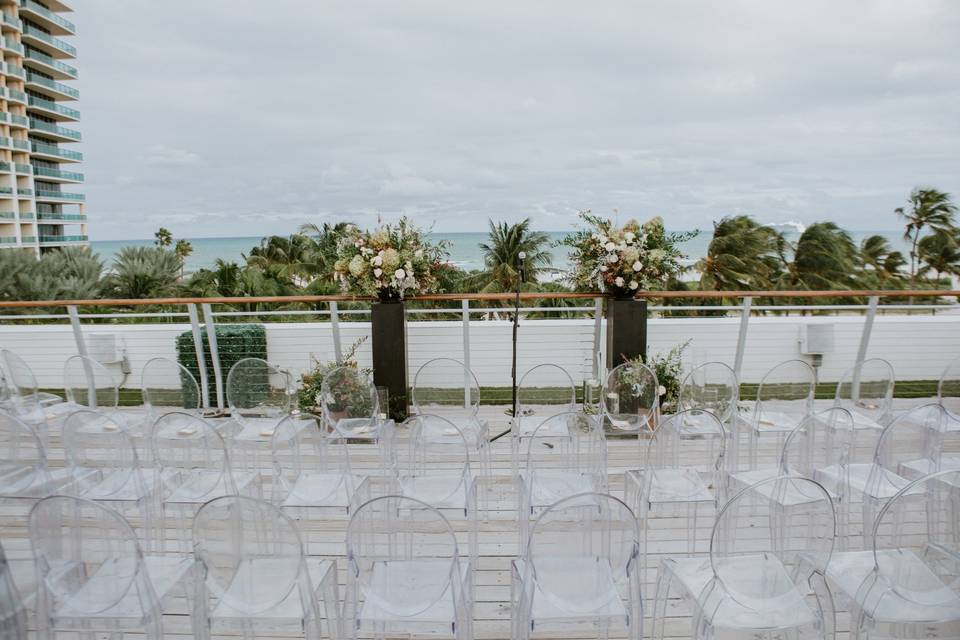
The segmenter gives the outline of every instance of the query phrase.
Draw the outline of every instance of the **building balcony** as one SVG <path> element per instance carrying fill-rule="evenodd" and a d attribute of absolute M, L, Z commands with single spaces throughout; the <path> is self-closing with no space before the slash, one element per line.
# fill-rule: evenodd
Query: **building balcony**
<path fill-rule="evenodd" d="M 64 41 L 34 27 L 28 25 L 24 25 L 22 36 L 22 41 L 35 47 L 54 58 L 76 58 L 76 48 Z"/>
<path fill-rule="evenodd" d="M 78 71 L 75 67 L 71 66 L 35 50 L 29 50 L 24 53 L 25 63 L 58 79 L 76 79 L 78 75 Z"/>
<path fill-rule="evenodd" d="M 60 141 L 81 141 L 81 133 L 78 131 L 62 127 L 43 121 L 37 120 L 32 118 L 28 120 L 30 130 L 35 131 L 42 132 L 44 136 L 56 139 Z"/>
<path fill-rule="evenodd" d="M 79 90 L 59 82 L 55 81 L 32 72 L 27 72 L 26 85 L 32 88 L 49 94 L 55 98 L 66 100 L 74 100 L 79 99 Z"/>
<path fill-rule="evenodd" d="M 16 217 L 16 213 L 12 211 L 0 211 L 0 220 L 14 220 Z"/>
<path fill-rule="evenodd" d="M 15 237 L 11 237 L 3 236 L 5 237 L 0 237 L 0 244 L 16 244 L 17 242 L 17 238 Z"/>
<path fill-rule="evenodd" d="M 14 163 L 14 167 L 17 174 L 24 174 L 28 175 L 32 173 L 32 166 L 28 164 L 20 163 Z"/>
<path fill-rule="evenodd" d="M 33 196 L 33 189 L 27 188 L 18 188 L 17 190 L 18 196 L 30 197 Z"/>
<path fill-rule="evenodd" d="M 85 201 L 85 194 L 77 193 L 72 193 L 48 190 L 42 190 L 38 189 L 36 192 L 36 199 L 39 201 L 60 201 L 81 202 Z"/>
<path fill-rule="evenodd" d="M 0 147 L 11 147 L 12 145 L 12 139 L 8 137 L 0 136 Z"/>
<path fill-rule="evenodd" d="M 31 221 L 35 220 L 35 214 L 32 212 L 21 212 L 20 215 L 20 220 L 23 221 Z"/>
<path fill-rule="evenodd" d="M 75 35 L 76 31 L 75 25 L 70 21 L 38 3 L 31 0 L 20 0 L 20 14 L 27 17 L 48 29 L 54 35 Z"/>
<path fill-rule="evenodd" d="M 12 187 L 6 187 L 0 186 L 0 197 L 12 197 L 12 193 L 13 193 Z"/>
<path fill-rule="evenodd" d="M 14 149 L 25 151 L 30 151 L 30 141 L 26 139 L 18 138 L 14 138 L 12 141 L 12 145 Z"/>
<path fill-rule="evenodd" d="M 37 237 L 35 236 L 22 236 L 22 243 L 25 244 L 35 244 L 37 241 Z"/>
<path fill-rule="evenodd" d="M 22 44 L 8 37 L 4 37 L 2 40 L 2 47 L 4 50 L 13 52 L 21 56 L 25 55 L 24 54 L 24 48 Z"/>
<path fill-rule="evenodd" d="M 12 170 L 13 166 L 11 163 L 7 162 L 0 161 L 0 171 L 5 172 L 9 172 Z"/>
<path fill-rule="evenodd" d="M 45 167 L 38 166 L 34 166 L 33 171 L 34 175 L 42 178 L 47 181 L 56 182 L 78 183 L 84 181 L 84 174 Z"/>
<path fill-rule="evenodd" d="M 9 101 L 23 104 L 27 104 L 28 95 L 24 92 L 11 88 L 7 88 L 7 97 Z"/>
<path fill-rule="evenodd" d="M 43 113 L 43 114 L 56 120 L 65 120 L 76 121 L 80 119 L 80 112 L 58 104 L 52 101 L 32 96 L 27 96 L 27 102 L 28 108 Z"/>
<path fill-rule="evenodd" d="M 18 31 L 22 30 L 23 25 L 21 20 L 14 16 L 6 12 L 2 12 L 2 16 L 0 16 L 0 21 L 2 21 L 2 30 L 4 31 L 13 30 Z"/>
<path fill-rule="evenodd" d="M 10 114 L 9 121 L 11 127 L 24 128 L 29 128 L 29 121 L 27 117 L 15 114 Z"/>
<path fill-rule="evenodd" d="M 88 242 L 88 235 L 39 235 L 39 243 L 43 245 L 58 244 L 64 244 L 82 242 Z"/>
<path fill-rule="evenodd" d="M 8 63 L 0 63 L 0 69 L 5 75 L 15 77 L 25 81 L 26 75 L 26 70 L 21 66 Z"/>
<path fill-rule="evenodd" d="M 54 145 L 35 142 L 30 142 L 30 149 L 32 154 L 39 157 L 47 157 L 66 161 L 77 162 L 82 161 L 83 157 L 82 153 L 67 149 L 62 149 Z"/>
<path fill-rule="evenodd" d="M 83 222 L 87 221 L 87 216 L 84 214 L 70 214 L 46 212 L 39 212 L 36 219 L 40 222 L 46 221 L 61 222 Z"/>

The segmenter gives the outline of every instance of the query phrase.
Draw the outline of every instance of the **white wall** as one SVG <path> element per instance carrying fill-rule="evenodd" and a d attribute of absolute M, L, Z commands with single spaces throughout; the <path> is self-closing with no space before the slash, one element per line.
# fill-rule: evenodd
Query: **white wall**
<path fill-rule="evenodd" d="M 877 317 L 867 357 L 882 357 L 891 360 L 899 380 L 936 379 L 950 360 L 960 356 L 960 315 Z M 862 317 L 810 318 L 793 317 L 781 318 L 751 318 L 742 378 L 746 382 L 758 382 L 765 371 L 777 362 L 799 356 L 798 342 L 802 323 L 832 323 L 835 328 L 835 352 L 824 356 L 820 379 L 836 380 L 855 358 L 863 323 Z M 520 373 L 537 363 L 552 362 L 567 368 L 578 383 L 591 373 L 594 322 L 590 320 L 530 320 L 521 323 L 518 367 Z M 715 359 L 733 364 L 739 325 L 737 318 L 664 318 L 649 321 L 649 353 L 665 352 L 678 343 L 692 339 L 684 359 L 686 366 Z M 16 351 L 32 366 L 42 387 L 61 387 L 63 360 L 77 352 L 70 325 L 0 325 L 0 347 Z M 267 323 L 268 355 L 270 361 L 297 374 L 309 368 L 312 358 L 332 360 L 332 336 L 330 323 Z M 470 361 L 482 386 L 510 386 L 511 323 L 499 321 L 473 321 L 470 325 Z M 125 386 L 139 387 L 139 372 L 146 361 L 155 356 L 175 357 L 175 336 L 190 329 L 188 324 L 139 324 L 84 327 L 87 333 L 113 333 L 123 338 L 133 371 Z M 462 322 L 415 322 L 408 322 L 410 381 L 421 364 L 434 357 L 463 358 Z M 344 350 L 359 336 L 369 335 L 369 323 L 340 323 Z M 371 365 L 369 338 L 360 350 L 361 365 Z M 119 373 L 117 364 L 110 367 Z"/>

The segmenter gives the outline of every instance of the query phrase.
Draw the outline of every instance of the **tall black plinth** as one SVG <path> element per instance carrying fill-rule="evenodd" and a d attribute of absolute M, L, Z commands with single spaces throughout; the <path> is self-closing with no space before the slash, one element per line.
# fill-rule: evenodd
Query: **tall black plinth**
<path fill-rule="evenodd" d="M 372 346 L 373 378 L 376 386 L 388 388 L 390 409 L 381 408 L 381 412 L 388 414 L 390 418 L 399 421 L 406 419 L 408 412 L 408 392 L 407 341 L 405 315 L 405 304 L 401 302 L 380 302 L 372 305 Z"/>
<path fill-rule="evenodd" d="M 623 363 L 625 358 L 630 359 L 640 356 L 646 357 L 647 345 L 647 301 L 630 298 L 608 298 L 606 302 L 607 366 L 610 370 Z"/>

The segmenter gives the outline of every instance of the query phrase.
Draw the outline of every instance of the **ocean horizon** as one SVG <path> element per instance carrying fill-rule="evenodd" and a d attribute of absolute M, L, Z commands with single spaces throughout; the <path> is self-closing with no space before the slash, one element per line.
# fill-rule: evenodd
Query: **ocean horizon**
<path fill-rule="evenodd" d="M 212 268 L 217 259 L 244 263 L 243 256 L 260 243 L 264 236 L 240 236 L 236 237 L 218 237 L 186 238 L 193 245 L 193 253 L 185 259 L 185 272 Z M 489 240 L 488 232 L 430 232 L 429 236 L 434 241 L 447 241 L 450 255 L 450 262 L 465 270 L 483 269 L 483 254 L 479 245 Z M 122 248 L 130 246 L 154 246 L 154 239 L 110 240 L 90 241 L 91 250 L 99 255 L 108 268 Z M 679 247 L 687 257 L 685 262 L 692 264 L 705 255 L 712 236 L 712 229 L 700 230 L 698 235 L 680 244 Z M 881 235 L 887 238 L 893 247 L 906 253 L 909 248 L 898 231 L 884 230 L 850 230 L 850 234 L 857 246 L 865 238 L 872 235 Z M 572 232 L 568 231 L 546 231 L 550 241 L 554 267 L 564 269 L 569 266 L 568 248 L 554 245 Z M 799 238 L 802 229 L 792 225 L 784 225 L 781 229 L 789 241 L 794 242 Z"/>

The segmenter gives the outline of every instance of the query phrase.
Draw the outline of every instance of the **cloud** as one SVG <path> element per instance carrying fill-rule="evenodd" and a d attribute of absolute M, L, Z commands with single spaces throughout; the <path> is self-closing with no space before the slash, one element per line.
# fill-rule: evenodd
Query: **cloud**
<path fill-rule="evenodd" d="M 186 150 L 168 147 L 161 144 L 151 145 L 151 146 L 144 150 L 143 159 L 144 164 L 148 166 L 159 167 L 187 167 L 199 165 L 201 161 L 200 155 Z"/>

